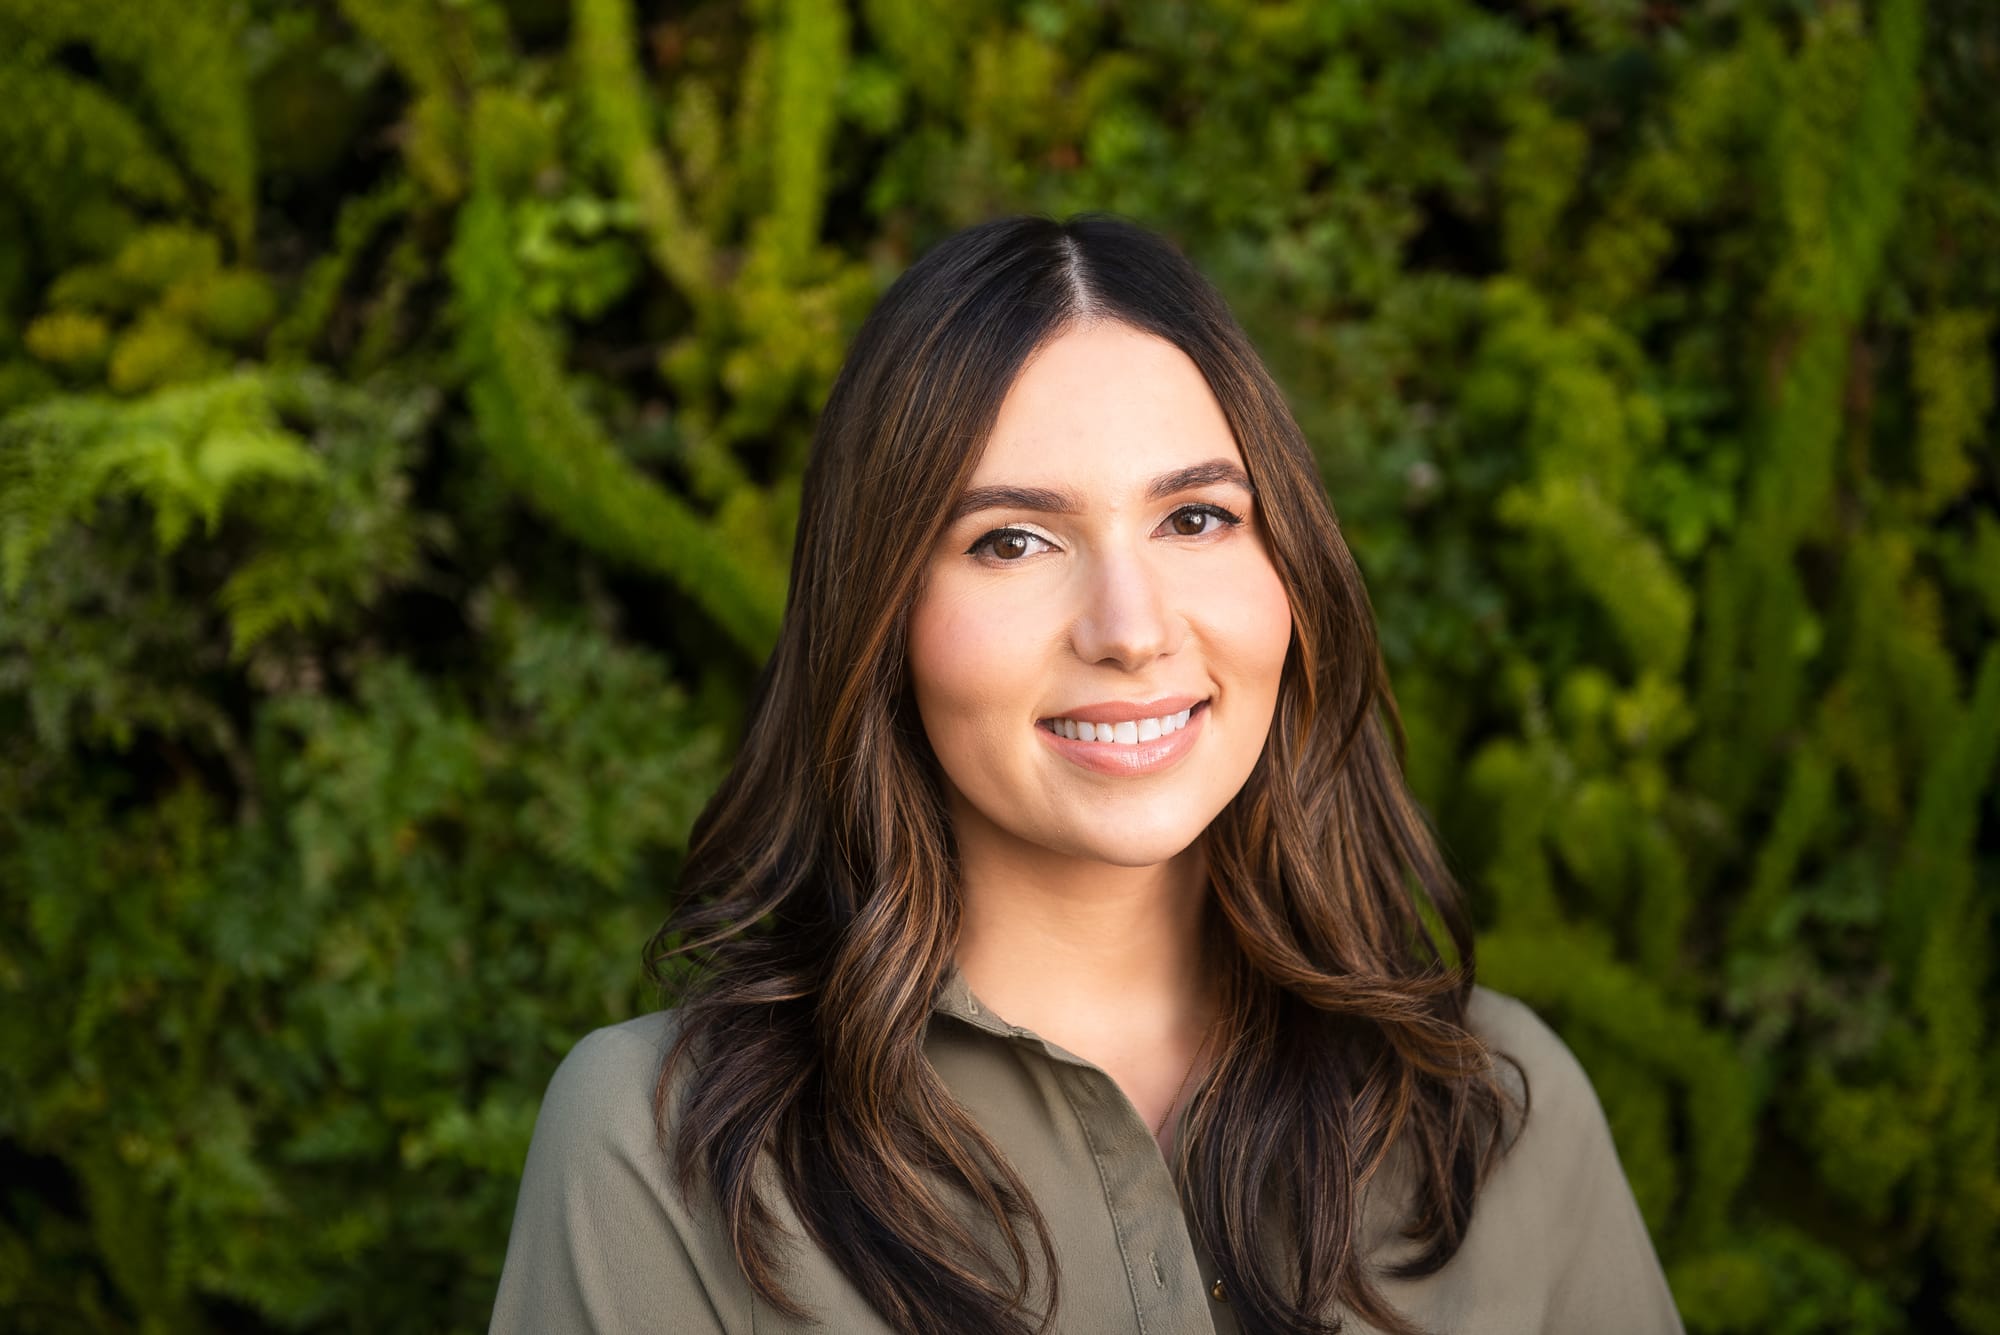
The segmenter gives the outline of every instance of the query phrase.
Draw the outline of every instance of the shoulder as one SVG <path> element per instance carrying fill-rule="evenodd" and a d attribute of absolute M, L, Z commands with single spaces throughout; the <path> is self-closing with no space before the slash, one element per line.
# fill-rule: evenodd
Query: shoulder
<path fill-rule="evenodd" d="M 1517 997 L 1476 985 L 1467 1009 L 1467 1027 L 1493 1054 L 1495 1078 L 1513 1100 L 1502 1127 L 1503 1153 L 1482 1193 L 1535 1213 L 1572 1211 L 1581 1198 L 1625 1182 L 1604 1108 L 1586 1069 L 1556 1029 L 1531 1006 Z"/>
<path fill-rule="evenodd" d="M 1486 1221 L 1503 1214 L 1516 1226 L 1538 1231 L 1548 1226 L 1547 1215 L 1562 1213 L 1562 1198 L 1575 1190 L 1575 1151 L 1591 1143 L 1604 1125 L 1601 1109 L 1584 1068 L 1555 1030 L 1529 1005 L 1515 997 L 1478 984 L 1472 990 L 1464 1017 L 1465 1028 L 1489 1050 L 1495 1079 L 1508 1100 L 1497 1129 L 1503 1151 L 1479 1189 L 1479 1213 Z M 1415 1166 L 1408 1144 L 1398 1143 L 1397 1171 L 1391 1176 L 1402 1211 L 1412 1208 Z M 1402 1217 L 1383 1214 L 1375 1226 L 1382 1240 Z"/>
<path fill-rule="evenodd" d="M 705 1212 L 687 1207 L 655 1126 L 654 1097 L 661 1063 L 679 1033 L 678 1014 L 665 1010 L 591 1031 L 575 1042 L 550 1077 L 534 1127 L 523 1171 L 491 1328 L 497 1335 L 570 1330 L 635 1331 L 656 1328 L 661 1311 L 674 1313 L 676 1330 L 719 1332 L 747 1329 L 747 1299 L 733 1273 L 725 1242 Z"/>
<path fill-rule="evenodd" d="M 1467 1016 L 1468 1026 L 1494 1054 L 1496 1078 L 1515 1100 L 1504 1127 L 1502 1156 L 1482 1190 L 1483 1212 L 1565 1232 L 1600 1210 L 1622 1210 L 1632 1199 L 1604 1108 L 1585 1068 L 1555 1029 L 1525 1001 L 1484 987 L 1475 987 Z"/>
<path fill-rule="evenodd" d="M 1527 1107 L 1528 1126 L 1523 1133 L 1543 1141 L 1548 1130 L 1577 1130 L 1603 1121 L 1601 1106 L 1584 1067 L 1553 1027 L 1525 1002 L 1479 984 L 1473 988 L 1466 1019 L 1468 1029 L 1497 1057 L 1497 1074 L 1503 1086 Z"/>
<path fill-rule="evenodd" d="M 1603 1106 L 1584 1067 L 1558 1033 L 1528 1003 L 1488 988 L 1474 987 L 1466 1023 L 1496 1057 L 1496 1076 L 1519 1098 L 1525 1082 L 1525 1122 L 1515 1122 L 1511 1142 L 1480 1191 L 1461 1254 L 1453 1263 L 1470 1303 L 1475 1292 L 1483 1315 L 1494 1316 L 1495 1295 L 1518 1306 L 1522 1328 L 1570 1331 L 1615 1330 L 1676 1335 L 1683 1329 L 1649 1232 L 1623 1169 Z M 1498 1316 L 1480 1328 L 1513 1328 Z"/>
<path fill-rule="evenodd" d="M 602 1161 L 609 1150 L 618 1158 L 651 1153 L 657 1142 L 654 1108 L 654 1092 L 661 1062 L 678 1033 L 678 1012 L 659 1011 L 591 1031 L 575 1042 L 551 1076 L 537 1119 L 531 1155 L 553 1158 L 567 1168 L 580 1167 L 585 1159 Z"/>
<path fill-rule="evenodd" d="M 1573 1066 L 1580 1072 L 1580 1066 L 1558 1034 L 1534 1009 L 1518 998 L 1483 985 L 1474 985 L 1467 1009 L 1467 1026 L 1495 1051 L 1516 1050 L 1521 1060 L 1532 1062 L 1538 1067 L 1561 1068 Z"/>
<path fill-rule="evenodd" d="M 592 1030 L 577 1040 L 558 1066 L 549 1086 L 551 1094 L 603 1096 L 614 1093 L 624 1082 L 623 1078 L 640 1066 L 651 1067 L 644 1080 L 649 1090 L 658 1065 L 679 1032 L 679 1012 L 662 1010 Z"/>
<path fill-rule="evenodd" d="M 1503 1152 L 1480 1187 L 1462 1243 L 1447 1266 L 1427 1276 L 1389 1279 L 1384 1291 L 1410 1318 L 1430 1328 L 1495 1330 L 1606 1331 L 1679 1335 L 1681 1324 L 1646 1226 L 1622 1170 L 1605 1115 L 1588 1075 L 1565 1041 L 1532 1007 L 1518 999 L 1482 986 L 1473 988 L 1464 1023 L 1494 1056 L 1496 1077 L 1526 1113 L 1508 1116 Z M 1385 1262 L 1411 1260 L 1416 1248 L 1405 1238 L 1381 1252 Z"/>

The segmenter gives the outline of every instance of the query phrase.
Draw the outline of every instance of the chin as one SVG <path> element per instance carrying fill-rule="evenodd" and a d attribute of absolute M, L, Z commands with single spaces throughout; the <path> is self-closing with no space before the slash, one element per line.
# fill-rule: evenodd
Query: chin
<path fill-rule="evenodd" d="M 1138 830 L 1127 830 L 1113 837 L 1094 831 L 1071 831 L 1066 839 L 1050 842 L 1050 846 L 1071 857 L 1127 868 L 1140 868 L 1160 865 L 1182 854 L 1200 837 L 1208 822 L 1202 821 Z"/>

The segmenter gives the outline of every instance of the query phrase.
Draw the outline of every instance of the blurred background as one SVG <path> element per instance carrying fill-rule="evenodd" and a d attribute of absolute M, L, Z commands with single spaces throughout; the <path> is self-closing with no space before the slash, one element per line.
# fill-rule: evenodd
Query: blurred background
<path fill-rule="evenodd" d="M 1992 941 L 2000 851 L 2000 463 L 1993 445 L 2000 259 L 2000 7 L 1985 0 L 1213 0 L 803 0 L 678 4 L 633 0 L 0 0 L 0 1010 L 0 1326 L 12 1331 L 476 1331 L 485 1327 L 538 1097 L 581 1033 L 654 1007 L 639 952 L 667 906 L 688 824 L 725 766 L 780 612 L 800 473 L 816 412 L 861 317 L 910 260 L 956 227 L 1010 212 L 1114 209 L 1170 235 L 1223 288 L 1290 395 L 1371 589 L 1410 737 L 1409 776 L 1472 895 L 1483 978 L 1556 1023 L 1594 1079 L 1691 1332 L 2000 1331 L 2000 1065 Z"/>

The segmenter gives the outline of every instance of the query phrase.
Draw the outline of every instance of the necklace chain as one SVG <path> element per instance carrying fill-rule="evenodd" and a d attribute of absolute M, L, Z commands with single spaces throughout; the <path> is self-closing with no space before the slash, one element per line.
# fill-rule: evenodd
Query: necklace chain
<path fill-rule="evenodd" d="M 1212 1034 L 1214 1023 L 1212 1018 L 1195 1051 L 1170 1103 L 1154 1131 L 1154 1139 L 1158 1140 L 1179 1104 L 1201 1054 L 1205 1049 Z"/>

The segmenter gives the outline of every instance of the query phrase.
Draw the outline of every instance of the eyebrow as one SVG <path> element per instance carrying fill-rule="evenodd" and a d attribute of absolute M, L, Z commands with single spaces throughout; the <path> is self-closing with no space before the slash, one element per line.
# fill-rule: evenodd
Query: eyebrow
<path fill-rule="evenodd" d="M 973 513 L 993 508 L 1006 508 L 1053 514 L 1075 514 L 1084 507 L 1077 493 L 1063 489 L 1001 485 L 968 488 L 953 506 L 947 524 L 955 524 Z M 1255 489 L 1243 468 L 1232 460 L 1217 458 L 1159 475 L 1148 484 L 1145 497 L 1150 500 L 1160 500 L 1202 486 L 1223 483 L 1235 485 L 1255 497 Z"/>

